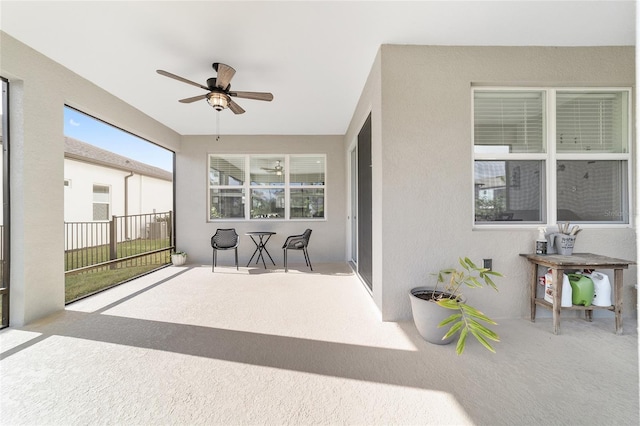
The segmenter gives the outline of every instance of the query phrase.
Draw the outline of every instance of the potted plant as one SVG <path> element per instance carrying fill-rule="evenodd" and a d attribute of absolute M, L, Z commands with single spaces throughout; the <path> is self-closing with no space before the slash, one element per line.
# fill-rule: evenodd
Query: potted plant
<path fill-rule="evenodd" d="M 458 355 L 463 353 L 468 335 L 473 335 L 485 348 L 496 353 L 488 340 L 499 341 L 499 336 L 482 323 L 496 325 L 494 321 L 475 308 L 467 304 L 462 292 L 465 287 L 474 288 L 490 287 L 497 291 L 497 288 L 491 277 L 503 277 L 501 273 L 475 265 L 469 258 L 459 258 L 459 263 L 462 269 L 453 268 L 440 270 L 437 274 L 436 286 L 432 288 L 428 287 L 418 287 L 410 290 L 410 297 L 414 322 L 422 337 L 429 342 L 439 344 L 448 344 L 458 335 L 456 350 Z M 442 327 L 450 325 L 448 329 Z"/>
<path fill-rule="evenodd" d="M 179 266 L 185 264 L 187 257 L 187 256 L 186 252 L 182 251 L 176 251 L 171 254 L 171 259 L 174 266 Z"/>

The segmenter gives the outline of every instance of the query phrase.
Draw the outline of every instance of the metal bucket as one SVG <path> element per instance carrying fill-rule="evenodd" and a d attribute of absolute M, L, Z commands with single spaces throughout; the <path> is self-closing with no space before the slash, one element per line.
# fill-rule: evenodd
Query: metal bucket
<path fill-rule="evenodd" d="M 573 250 L 575 242 L 576 236 L 569 235 L 563 234 L 557 234 L 555 242 L 555 246 L 558 254 L 563 255 L 572 255 Z"/>

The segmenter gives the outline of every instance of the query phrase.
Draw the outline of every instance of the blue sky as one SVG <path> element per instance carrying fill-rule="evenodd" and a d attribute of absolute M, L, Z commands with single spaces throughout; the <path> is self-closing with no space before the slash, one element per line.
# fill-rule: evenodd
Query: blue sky
<path fill-rule="evenodd" d="M 147 164 L 161 168 L 173 173 L 173 153 L 167 150 L 126 132 L 88 116 L 71 108 L 64 107 L 64 134 L 68 136 L 129 158 Z"/>

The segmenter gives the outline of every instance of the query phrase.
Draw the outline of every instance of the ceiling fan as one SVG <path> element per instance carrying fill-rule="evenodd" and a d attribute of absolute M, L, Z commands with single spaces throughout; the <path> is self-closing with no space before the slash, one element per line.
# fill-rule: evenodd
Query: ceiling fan
<path fill-rule="evenodd" d="M 231 87 L 230 82 L 235 73 L 235 69 L 225 64 L 216 62 L 211 65 L 216 72 L 218 76 L 207 79 L 206 86 L 192 81 L 163 70 L 157 70 L 158 74 L 195 86 L 208 91 L 208 93 L 192 97 L 179 100 L 182 103 L 190 103 L 205 99 L 216 111 L 220 111 L 228 107 L 234 114 L 241 114 L 246 111 L 231 99 L 231 97 L 268 101 L 273 101 L 273 94 L 265 92 L 230 91 Z"/>
<path fill-rule="evenodd" d="M 261 169 L 267 171 L 271 172 L 275 172 L 276 175 L 282 175 L 284 168 L 281 164 L 281 162 L 280 160 L 276 160 L 276 164 L 275 164 L 274 168 L 269 168 L 261 167 Z"/>

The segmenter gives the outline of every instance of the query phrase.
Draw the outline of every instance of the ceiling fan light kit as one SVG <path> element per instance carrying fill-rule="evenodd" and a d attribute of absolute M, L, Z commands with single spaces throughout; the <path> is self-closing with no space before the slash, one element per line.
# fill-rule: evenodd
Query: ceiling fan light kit
<path fill-rule="evenodd" d="M 231 97 L 267 101 L 273 100 L 273 94 L 266 92 L 229 91 L 231 87 L 230 82 L 236 71 L 231 67 L 225 64 L 216 62 L 212 64 L 213 69 L 217 72 L 217 77 L 207 78 L 207 86 L 203 85 L 163 70 L 157 70 L 158 74 L 195 86 L 208 91 L 209 93 L 179 100 L 182 103 L 190 103 L 204 99 L 217 111 L 221 111 L 228 108 L 235 114 L 241 114 L 246 111 L 232 100 Z"/>
<path fill-rule="evenodd" d="M 228 106 L 230 100 L 228 96 L 223 93 L 213 92 L 206 96 L 208 102 L 216 111 L 220 111 L 224 109 Z"/>

